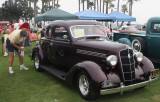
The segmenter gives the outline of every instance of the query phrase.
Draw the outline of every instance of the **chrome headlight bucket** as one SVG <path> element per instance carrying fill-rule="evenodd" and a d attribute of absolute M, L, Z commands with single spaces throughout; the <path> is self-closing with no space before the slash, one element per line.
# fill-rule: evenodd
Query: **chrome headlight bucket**
<path fill-rule="evenodd" d="M 138 53 L 135 53 L 136 58 L 138 62 L 141 62 L 143 59 L 143 54 L 140 52 L 136 52 Z"/>
<path fill-rule="evenodd" d="M 112 67 L 116 66 L 118 61 L 116 56 L 115 55 L 111 55 L 107 57 L 106 60 Z"/>

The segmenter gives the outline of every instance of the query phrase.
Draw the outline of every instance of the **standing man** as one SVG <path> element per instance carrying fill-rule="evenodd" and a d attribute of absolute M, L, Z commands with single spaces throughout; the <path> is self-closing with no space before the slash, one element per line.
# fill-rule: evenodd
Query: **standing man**
<path fill-rule="evenodd" d="M 27 35 L 27 32 L 24 30 L 16 30 L 12 32 L 7 39 L 6 44 L 7 44 L 7 48 L 9 52 L 9 72 L 10 74 L 14 74 L 14 72 L 12 68 L 14 56 L 14 49 L 17 53 L 19 58 L 20 66 L 20 70 L 27 70 L 29 69 L 25 67 L 23 63 L 23 57 L 20 55 L 20 51 L 23 51 L 24 51 L 24 45 L 25 39 Z M 21 44 L 22 46 L 21 48 L 19 43 L 23 43 Z M 18 50 L 19 50 L 20 50 L 19 52 Z"/>
<path fill-rule="evenodd" d="M 8 54 L 6 48 L 6 41 L 8 37 L 11 32 L 9 28 L 8 30 L 7 28 L 6 33 L 8 33 L 3 36 L 4 41 L 2 42 L 3 44 L 3 48 L 4 56 L 8 56 Z"/>

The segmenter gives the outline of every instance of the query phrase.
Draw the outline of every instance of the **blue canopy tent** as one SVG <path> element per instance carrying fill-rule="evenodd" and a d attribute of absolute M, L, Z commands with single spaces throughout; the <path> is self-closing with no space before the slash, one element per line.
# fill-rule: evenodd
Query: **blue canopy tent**
<path fill-rule="evenodd" d="M 88 10 L 86 10 L 73 14 L 79 17 L 79 19 L 93 20 L 97 20 L 106 21 L 115 21 L 116 18 L 112 16 L 99 12 L 87 9 Z"/>
<path fill-rule="evenodd" d="M 136 18 L 125 14 L 117 11 L 115 11 L 111 13 L 108 15 L 116 17 L 116 21 L 136 21 Z"/>

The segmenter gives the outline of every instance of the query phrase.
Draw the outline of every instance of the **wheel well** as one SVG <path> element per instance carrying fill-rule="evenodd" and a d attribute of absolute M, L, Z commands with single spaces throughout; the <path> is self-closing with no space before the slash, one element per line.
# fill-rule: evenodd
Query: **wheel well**
<path fill-rule="evenodd" d="M 81 70 L 79 68 L 78 71 L 77 69 L 73 75 L 72 82 L 72 84 L 75 88 L 77 84 L 78 75 Z"/>

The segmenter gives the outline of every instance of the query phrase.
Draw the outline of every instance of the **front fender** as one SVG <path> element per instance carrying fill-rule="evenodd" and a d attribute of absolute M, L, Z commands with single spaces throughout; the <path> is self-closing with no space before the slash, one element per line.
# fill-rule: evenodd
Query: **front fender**
<path fill-rule="evenodd" d="M 141 63 L 143 64 L 140 65 L 145 74 L 147 74 L 152 70 L 154 70 L 154 66 L 152 62 L 146 57 L 144 55 L 144 57 Z"/>
<path fill-rule="evenodd" d="M 126 44 L 130 46 L 131 46 L 131 41 L 127 38 L 120 38 L 117 42 L 124 44 Z"/>
<path fill-rule="evenodd" d="M 33 48 L 32 53 L 32 61 L 34 57 L 36 52 L 38 52 L 39 55 L 42 61 L 44 58 L 44 57 L 42 49 L 40 45 L 37 45 Z"/>
<path fill-rule="evenodd" d="M 98 65 L 94 62 L 89 61 L 86 61 L 79 63 L 72 67 L 70 71 L 67 73 L 66 78 L 67 83 L 71 84 L 73 85 L 77 78 L 78 73 L 82 70 L 85 70 L 89 75 L 91 79 L 94 84 L 94 85 L 99 86 L 100 83 L 106 80 L 107 80 L 107 78 L 105 74 L 101 69 L 99 65 Z"/>

